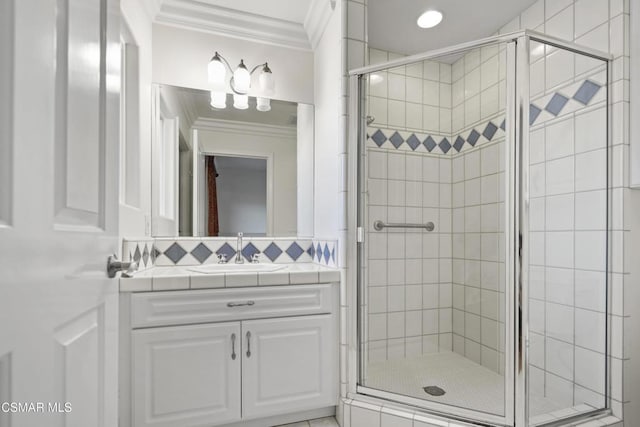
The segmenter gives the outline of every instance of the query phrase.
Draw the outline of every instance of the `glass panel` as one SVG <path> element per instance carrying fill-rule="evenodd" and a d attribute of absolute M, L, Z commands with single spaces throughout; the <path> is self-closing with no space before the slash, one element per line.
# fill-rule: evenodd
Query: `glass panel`
<path fill-rule="evenodd" d="M 606 349 L 607 240 L 607 69 L 604 61 L 532 41 L 530 60 L 530 101 L 529 169 L 530 173 L 529 264 L 529 404 L 530 423 L 534 425 L 605 407 Z"/>
<path fill-rule="evenodd" d="M 361 289 L 361 385 L 414 398 L 501 416 L 505 415 L 505 348 L 504 211 L 506 64 L 506 44 L 495 44 L 455 55 L 376 72 L 367 76 L 365 106 L 367 121 L 364 161 L 363 196 L 366 239 L 363 248 L 363 285 Z M 370 57 L 389 59 L 397 56 L 376 49 Z M 392 224 L 422 225 L 426 228 L 406 228 Z M 377 221 L 390 225 L 381 229 L 375 227 Z M 425 227 L 433 222 L 433 232 Z"/>

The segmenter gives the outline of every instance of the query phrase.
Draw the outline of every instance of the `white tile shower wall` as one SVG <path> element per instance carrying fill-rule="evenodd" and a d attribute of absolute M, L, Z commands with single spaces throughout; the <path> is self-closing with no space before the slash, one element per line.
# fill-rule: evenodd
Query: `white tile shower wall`
<path fill-rule="evenodd" d="M 451 65 L 432 61 L 422 62 L 375 73 L 370 77 L 368 95 L 368 114 L 375 119 L 374 126 L 398 130 L 420 132 L 438 135 L 449 135 L 451 131 Z M 369 64 L 381 63 L 403 56 L 387 51 L 369 48 Z"/>
<path fill-rule="evenodd" d="M 504 266 L 504 164 L 506 81 L 506 50 L 504 45 L 493 45 L 472 50 L 452 64 L 452 162 L 453 288 L 453 350 L 458 353 L 490 369 L 502 373 L 504 369 L 505 297 Z"/>
<path fill-rule="evenodd" d="M 452 349 L 451 322 L 451 215 L 450 202 L 451 161 L 448 156 L 379 147 L 370 140 L 367 150 L 368 163 L 366 228 L 367 294 L 368 335 L 366 345 L 369 361 L 375 361 L 408 357 Z M 378 232 L 372 227 L 375 220 L 392 223 L 435 223 L 435 230 L 389 228 Z"/>
<path fill-rule="evenodd" d="M 451 66 L 430 60 L 378 73 L 369 80 L 368 113 L 374 120 L 369 129 L 372 136 L 367 142 L 367 236 L 365 248 L 368 267 L 367 272 L 368 336 L 365 343 L 368 361 L 405 358 L 452 348 L 451 321 L 451 218 L 450 203 L 451 159 L 444 155 L 450 148 L 447 141 L 434 150 L 436 144 L 450 137 Z M 372 224 L 376 220 L 398 223 L 424 223 L 431 221 L 437 225 L 434 231 L 395 229 L 375 231 Z M 370 63 L 383 62 L 401 56 L 387 51 L 369 49 Z M 434 142 L 427 141 L 427 137 L 432 137 Z"/>

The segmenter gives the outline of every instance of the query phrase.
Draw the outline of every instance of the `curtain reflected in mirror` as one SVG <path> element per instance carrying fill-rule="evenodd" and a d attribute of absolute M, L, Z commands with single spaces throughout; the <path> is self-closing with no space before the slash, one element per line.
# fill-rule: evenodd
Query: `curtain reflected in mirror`
<path fill-rule="evenodd" d="M 207 183 L 207 202 L 202 204 L 207 206 L 207 236 L 214 237 L 236 236 L 239 231 L 248 236 L 267 236 L 267 159 L 220 156 L 205 156 Z"/>

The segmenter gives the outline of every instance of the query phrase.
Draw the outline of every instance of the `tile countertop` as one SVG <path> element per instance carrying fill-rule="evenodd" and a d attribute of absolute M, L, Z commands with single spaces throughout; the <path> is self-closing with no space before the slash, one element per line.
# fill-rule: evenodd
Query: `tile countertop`
<path fill-rule="evenodd" d="M 207 289 L 241 287 L 310 284 L 336 282 L 340 281 L 340 270 L 311 263 L 297 263 L 295 264 L 287 264 L 286 268 L 270 272 L 248 272 L 207 274 L 189 270 L 188 267 L 154 267 L 137 273 L 131 278 L 119 278 L 119 292 L 139 292 L 192 289 Z"/>

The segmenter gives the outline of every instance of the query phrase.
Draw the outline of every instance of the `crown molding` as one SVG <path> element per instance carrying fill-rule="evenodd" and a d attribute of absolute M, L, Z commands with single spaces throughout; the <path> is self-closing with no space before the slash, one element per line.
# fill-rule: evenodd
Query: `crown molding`
<path fill-rule="evenodd" d="M 310 41 L 312 49 L 316 49 L 317 46 L 321 39 L 325 29 L 330 19 L 332 13 L 335 7 L 335 0 L 312 0 L 309 6 L 304 22 L 304 28 L 306 31 Z"/>
<path fill-rule="evenodd" d="M 150 19 L 154 21 L 160 10 L 163 0 L 141 0 L 142 5 L 144 10 Z"/>
<path fill-rule="evenodd" d="M 312 49 L 304 26 L 302 24 L 217 6 L 198 0 L 144 0 L 148 2 L 162 2 L 159 10 L 155 17 L 154 21 L 158 23 L 198 30 L 213 34 L 299 50 L 308 51 Z"/>
<path fill-rule="evenodd" d="M 263 124 L 258 123 L 204 118 L 199 118 L 193 123 L 193 128 L 201 130 L 220 131 L 238 134 L 245 134 L 261 136 L 295 138 L 297 137 L 297 129 L 293 127 Z"/>

